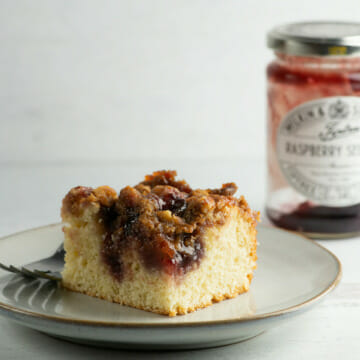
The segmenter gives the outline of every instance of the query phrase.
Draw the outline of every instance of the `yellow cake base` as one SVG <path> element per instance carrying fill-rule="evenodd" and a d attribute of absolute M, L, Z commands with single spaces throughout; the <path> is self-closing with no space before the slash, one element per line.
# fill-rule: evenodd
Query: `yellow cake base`
<path fill-rule="evenodd" d="M 101 257 L 101 246 L 104 234 L 103 228 L 99 222 L 99 205 L 91 204 L 78 216 L 63 216 L 65 237 L 66 263 L 62 274 L 64 287 L 68 289 L 124 305 L 171 316 L 188 313 L 228 298 L 232 298 L 248 290 L 256 264 L 256 231 L 254 225 L 248 222 L 237 207 L 232 208 L 224 224 L 210 227 L 206 230 L 202 238 L 205 251 L 198 267 L 190 271 L 181 277 L 168 275 L 157 270 L 150 270 L 144 267 L 136 251 L 130 249 L 123 260 L 127 269 L 126 276 L 120 281 L 113 277 Z"/>

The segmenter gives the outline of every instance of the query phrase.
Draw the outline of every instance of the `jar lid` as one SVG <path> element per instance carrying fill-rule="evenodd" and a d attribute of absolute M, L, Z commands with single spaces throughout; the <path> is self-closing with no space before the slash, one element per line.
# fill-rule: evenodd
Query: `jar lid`
<path fill-rule="evenodd" d="M 293 55 L 328 56 L 337 56 L 360 55 L 360 23 L 350 22 L 326 21 L 315 21 L 313 22 L 302 22 L 289 24 L 276 27 L 269 32 L 267 38 L 267 43 L 268 47 L 273 49 L 278 52 Z"/>

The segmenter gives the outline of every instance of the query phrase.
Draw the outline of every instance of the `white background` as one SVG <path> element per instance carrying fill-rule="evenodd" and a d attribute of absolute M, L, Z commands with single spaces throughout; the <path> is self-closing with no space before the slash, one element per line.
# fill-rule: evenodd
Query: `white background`
<path fill-rule="evenodd" d="M 264 155 L 265 123 L 265 67 L 272 55 L 265 45 L 265 33 L 276 24 L 298 20 L 321 19 L 337 19 L 358 20 L 359 1 L 273 0 L 218 0 L 120 0 L 114 1 L 0 0 L 0 163 L 53 162 L 84 160 L 90 161 L 141 158 L 234 158 L 244 154 L 259 157 Z"/>
<path fill-rule="evenodd" d="M 360 1 L 278 0 L 237 1 L 165 0 L 88 1 L 70 0 L 0 0 L 0 236 L 29 228 L 59 221 L 61 199 L 71 187 L 79 184 L 92 186 L 108 184 L 117 188 L 138 182 L 144 174 L 156 169 L 174 168 L 195 187 L 217 186 L 223 182 L 235 181 L 254 209 L 263 210 L 265 195 L 265 67 L 273 55 L 265 46 L 265 34 L 273 26 L 281 23 L 313 19 L 359 20 Z M 320 242 L 338 256 L 343 264 L 344 276 L 339 288 L 311 311 L 296 320 L 247 342 L 217 349 L 192 352 L 138 354 L 129 352 L 99 350 L 58 341 L 0 318 L 0 359 L 130 359 L 146 358 L 153 359 L 358 359 L 360 351 L 358 324 L 360 320 L 360 270 L 358 259 L 360 238 Z"/>

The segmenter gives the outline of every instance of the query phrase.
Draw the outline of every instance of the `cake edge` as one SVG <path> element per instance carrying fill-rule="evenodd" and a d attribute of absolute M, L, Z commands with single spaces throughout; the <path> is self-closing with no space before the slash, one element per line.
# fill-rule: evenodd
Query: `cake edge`
<path fill-rule="evenodd" d="M 106 298 L 106 297 L 98 295 L 89 291 L 82 291 L 75 288 L 67 285 L 61 284 L 62 287 L 67 290 L 72 291 L 89 296 L 124 306 L 162 315 L 166 315 L 170 317 L 175 317 L 179 315 L 185 315 L 196 311 L 213 305 L 222 301 L 235 298 L 240 295 L 249 291 L 249 289 L 244 286 L 236 288 L 236 291 L 229 293 L 219 295 L 215 295 L 211 301 L 204 303 L 199 304 L 195 306 L 187 308 L 183 307 L 178 307 L 176 311 L 162 311 L 155 309 L 151 309 L 129 303 L 119 302 L 112 300 Z"/>

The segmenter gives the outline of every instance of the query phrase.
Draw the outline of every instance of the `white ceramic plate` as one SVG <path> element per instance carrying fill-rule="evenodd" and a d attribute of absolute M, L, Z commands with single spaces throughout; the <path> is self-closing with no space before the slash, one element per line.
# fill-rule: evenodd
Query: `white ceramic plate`
<path fill-rule="evenodd" d="M 57 288 L 50 282 L 26 279 L 0 272 L 0 314 L 23 325 L 33 328 L 53 336 L 76 342 L 109 347 L 147 349 L 182 349 L 211 347 L 234 343 L 253 337 L 269 329 L 309 308 L 333 289 L 339 282 L 341 275 L 341 266 L 337 258 L 327 250 L 316 243 L 297 234 L 280 230 L 275 228 L 259 226 L 258 241 L 258 266 L 249 292 L 234 299 L 225 301 L 187 315 L 171 318 L 115 304 Z M 0 240 L 0 262 L 7 264 L 21 265 L 50 255 L 63 240 L 62 227 L 58 224 L 30 230 L 9 236 Z"/>

